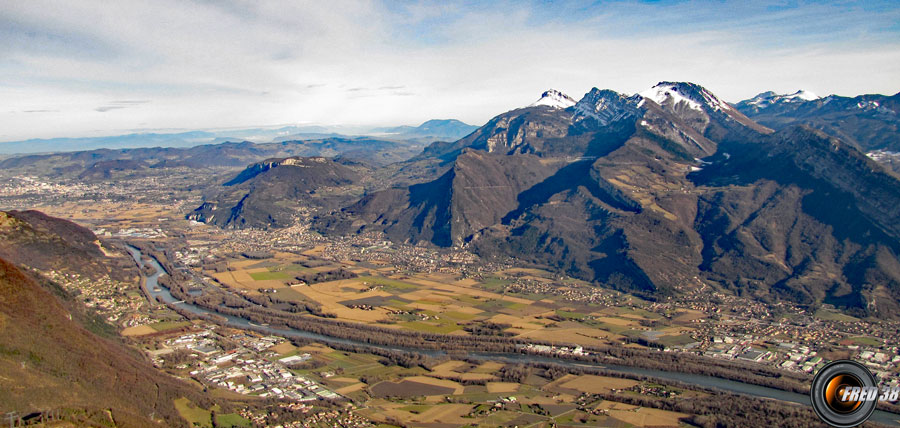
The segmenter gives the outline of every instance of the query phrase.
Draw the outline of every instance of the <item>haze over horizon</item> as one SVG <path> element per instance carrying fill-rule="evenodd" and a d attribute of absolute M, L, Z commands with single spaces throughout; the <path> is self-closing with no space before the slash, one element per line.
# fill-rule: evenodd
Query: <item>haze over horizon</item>
<path fill-rule="evenodd" d="M 0 141 L 109 135 L 145 129 L 213 129 L 288 124 L 354 125 L 372 126 L 418 124 L 433 118 L 453 118 L 480 125 L 498 113 L 529 104 L 551 87 L 578 98 L 595 86 L 633 94 L 664 80 L 691 81 L 702 85 L 731 103 L 770 90 L 786 94 L 803 88 L 819 95 L 895 94 L 900 88 L 900 6 L 891 1 L 814 3 L 774 2 L 539 2 L 443 3 L 357 1 L 321 2 L 85 2 L 57 4 L 37 1 L 0 4 L 0 71 L 0 95 L 6 102 L 0 114 Z"/>

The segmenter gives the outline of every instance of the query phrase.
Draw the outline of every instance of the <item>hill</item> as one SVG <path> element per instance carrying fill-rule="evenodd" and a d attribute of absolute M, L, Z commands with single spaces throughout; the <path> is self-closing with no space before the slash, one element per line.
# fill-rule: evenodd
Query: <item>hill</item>
<path fill-rule="evenodd" d="M 52 269 L 79 273 L 91 277 L 107 273 L 110 266 L 91 232 L 69 222 L 30 211 L 0 213 L 0 374 L 0 414 L 14 411 L 22 415 L 35 411 L 65 408 L 68 419 L 80 425 L 149 426 L 186 426 L 172 403 L 177 397 L 188 397 L 196 402 L 210 403 L 197 389 L 159 372 L 139 353 L 125 346 L 113 335 L 100 336 L 96 333 L 112 330 L 58 285 L 42 276 L 34 276 L 22 269 Z"/>
<path fill-rule="evenodd" d="M 321 157 L 290 157 L 277 159 L 269 159 L 249 166 L 224 184 L 217 194 L 206 199 L 188 218 L 225 227 L 254 227 L 261 228 L 290 226 L 302 210 L 324 207 L 335 207 L 356 195 L 351 186 L 360 179 L 357 172 L 337 162 Z"/>
<path fill-rule="evenodd" d="M 397 138 L 414 139 L 431 142 L 432 141 L 454 141 L 467 135 L 479 127 L 470 125 L 455 119 L 433 119 L 425 122 L 418 126 L 404 126 L 388 128 L 378 128 L 372 131 L 377 135 L 386 135 Z"/>
<path fill-rule="evenodd" d="M 0 244 L 0 256 L 10 262 L 42 271 L 75 272 L 88 278 L 96 279 L 105 276 L 115 279 L 125 279 L 133 268 L 126 258 L 111 258 L 106 256 L 97 237 L 89 230 L 72 222 L 48 216 L 38 211 L 0 211 L 0 236 L 3 240 Z"/>
<path fill-rule="evenodd" d="M 383 231 L 394 240 L 412 242 L 426 241 L 443 246 L 451 246 L 478 230 L 496 223 L 506 213 L 515 207 L 515 195 L 545 179 L 554 171 L 555 165 L 542 163 L 538 157 L 529 155 L 514 156 L 499 156 L 468 149 L 456 159 L 451 168 L 434 181 L 372 193 L 353 205 L 343 210 L 343 216 L 330 218 L 330 224 L 323 227 L 347 233 L 357 224 L 362 224 L 357 233 L 372 228 Z"/>

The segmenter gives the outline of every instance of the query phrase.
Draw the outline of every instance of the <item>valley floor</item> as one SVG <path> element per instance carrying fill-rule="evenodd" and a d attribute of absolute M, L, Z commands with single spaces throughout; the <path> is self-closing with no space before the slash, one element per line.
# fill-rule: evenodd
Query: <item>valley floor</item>
<path fill-rule="evenodd" d="M 700 281 L 694 291 L 676 299 L 647 301 L 533 267 L 521 267 L 513 260 L 486 263 L 464 249 L 438 250 L 394 244 L 379 236 L 324 237 L 307 229 L 301 219 L 295 227 L 270 231 L 221 229 L 183 219 L 186 212 L 196 205 L 196 193 L 136 200 L 96 197 L 95 189 L 84 189 L 85 199 L 55 197 L 60 190 L 51 186 L 42 197 L 37 186 L 27 198 L 10 194 L 0 195 L 3 208 L 32 208 L 91 227 L 110 252 L 121 251 L 126 243 L 150 250 L 168 272 L 160 281 L 188 292 L 183 297 L 197 302 L 236 299 L 259 316 L 285 313 L 312 322 L 344 322 L 384 332 L 442 337 L 448 341 L 485 338 L 526 348 L 528 352 L 568 358 L 588 357 L 610 347 L 710 359 L 720 366 L 751 367 L 799 380 L 831 360 L 850 357 L 865 361 L 886 383 L 900 383 L 899 325 L 893 322 L 855 319 L 826 306 L 811 314 L 791 305 L 767 305 L 729 294 Z M 184 419 L 201 426 L 223 425 L 346 426 L 689 426 L 734 416 L 727 409 L 733 396 L 696 387 L 547 366 L 532 366 L 470 360 L 462 350 L 440 358 L 415 358 L 401 354 L 379 354 L 224 327 L 211 320 L 187 320 L 171 308 L 148 300 L 135 284 L 97 283 L 55 272 L 43 272 L 68 289 L 83 291 L 85 302 L 96 309 L 136 347 L 146 352 L 160 369 L 207 386 L 216 397 L 247 401 L 276 396 L 284 401 L 277 410 L 248 406 L 227 414 L 183 399 L 175 404 Z M 810 416 L 810 409 L 778 402 L 748 400 L 755 410 L 783 418 Z"/>

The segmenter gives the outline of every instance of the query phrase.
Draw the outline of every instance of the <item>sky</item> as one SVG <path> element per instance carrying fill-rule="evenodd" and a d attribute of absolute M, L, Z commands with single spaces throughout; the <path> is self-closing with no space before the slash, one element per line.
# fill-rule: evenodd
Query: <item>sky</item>
<path fill-rule="evenodd" d="M 191 130 L 295 124 L 378 126 L 416 124 L 435 118 L 455 118 L 478 126 L 497 114 L 532 103 L 545 89 L 556 88 L 578 99 L 595 86 L 633 94 L 664 80 L 697 82 L 725 100 L 736 102 L 770 89 L 783 94 L 804 88 L 820 95 L 895 94 L 900 88 L 900 1 L 835 2 L 769 1 L 433 1 L 301 0 L 269 1 L 185 0 L 47 1 L 0 1 L 0 141 L 110 135 L 139 131 Z"/>

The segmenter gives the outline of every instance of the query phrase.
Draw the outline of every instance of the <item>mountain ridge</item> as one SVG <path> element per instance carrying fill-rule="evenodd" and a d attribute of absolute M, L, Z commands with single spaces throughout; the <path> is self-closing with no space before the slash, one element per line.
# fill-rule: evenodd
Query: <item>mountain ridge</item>
<path fill-rule="evenodd" d="M 594 88 L 571 108 L 527 107 L 500 114 L 478 130 L 456 142 L 431 144 L 419 157 L 440 158 L 453 172 L 417 186 L 443 198 L 439 204 L 414 204 L 405 196 L 415 188 L 378 191 L 334 215 L 318 218 L 318 228 L 325 233 L 354 233 L 371 229 L 384 231 L 391 239 L 412 243 L 428 242 L 440 246 L 465 246 L 485 257 L 508 256 L 651 299 L 696 288 L 697 278 L 771 302 L 782 297 L 807 306 L 828 302 L 847 310 L 890 317 L 900 292 L 900 274 L 888 260 L 900 253 L 896 225 L 897 178 L 852 146 L 809 127 L 792 127 L 776 131 L 758 124 L 698 84 L 662 82 L 648 96 L 631 96 Z M 467 212 L 475 208 L 455 174 L 476 156 L 508 158 L 507 163 L 533 156 L 558 165 L 512 199 L 492 203 L 496 209 L 481 222 L 467 222 Z M 776 237 L 791 230 L 754 223 L 739 224 L 755 217 L 776 224 L 786 221 L 799 225 L 786 240 Z M 828 197 L 850 204 L 840 210 L 829 209 Z M 488 190 L 497 180 L 486 178 L 475 183 Z M 472 200 L 490 200 L 499 190 Z M 744 161 L 744 171 L 730 167 Z M 724 209 L 724 204 L 737 205 L 740 209 Z M 822 241 L 818 244 L 803 243 L 802 239 Z M 422 224 L 435 233 L 422 233 Z M 830 272 L 826 283 L 820 272 Z M 770 248 L 765 242 L 783 242 Z"/>
<path fill-rule="evenodd" d="M 883 150 L 896 152 L 900 150 L 900 93 L 891 96 L 872 94 L 847 97 L 832 95 L 811 100 L 795 100 L 791 102 L 776 102 L 760 105 L 754 103 L 754 98 L 737 103 L 736 107 L 749 117 L 762 124 L 774 129 L 782 129 L 795 124 L 803 124 L 849 142 L 865 152 Z"/>
<path fill-rule="evenodd" d="M 0 142 L 0 154 L 40 154 L 107 149 L 128 149 L 157 147 L 172 148 L 190 148 L 206 144 L 214 144 L 231 141 L 250 141 L 261 144 L 302 139 L 343 138 L 357 138 L 387 132 L 391 132 L 408 138 L 435 137 L 439 139 L 457 139 L 477 127 L 467 124 L 455 119 L 432 119 L 418 126 L 404 126 L 383 128 L 305 125 L 295 125 L 276 127 L 212 130 L 201 130 L 178 132 L 135 132 L 126 134 L 94 137 L 35 138 L 17 141 Z M 384 131 L 391 129 L 396 131 Z"/>

